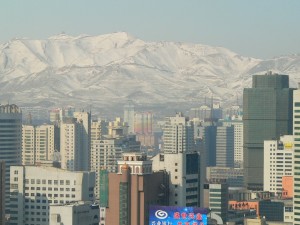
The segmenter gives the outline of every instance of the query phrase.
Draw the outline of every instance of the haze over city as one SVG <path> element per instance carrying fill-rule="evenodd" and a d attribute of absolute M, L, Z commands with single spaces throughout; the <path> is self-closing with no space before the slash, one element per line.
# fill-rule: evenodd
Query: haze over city
<path fill-rule="evenodd" d="M 218 1 L 191 0 L 185 1 L 148 1 L 134 0 L 126 1 L 32 0 L 20 1 L 13 0 L 0 3 L 0 225 L 279 225 L 300 225 L 300 90 L 300 58 L 299 1 L 242 1 L 238 0 Z"/>

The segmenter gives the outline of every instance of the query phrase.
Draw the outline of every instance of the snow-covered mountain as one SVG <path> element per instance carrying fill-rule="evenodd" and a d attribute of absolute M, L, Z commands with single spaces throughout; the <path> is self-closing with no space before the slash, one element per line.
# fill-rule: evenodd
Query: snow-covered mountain
<path fill-rule="evenodd" d="M 108 108 L 118 105 L 122 105 L 130 99 L 137 104 L 149 106 L 173 104 L 188 104 L 195 105 L 212 96 L 223 104 L 235 101 L 237 96 L 241 96 L 244 87 L 251 87 L 251 74 L 264 74 L 267 70 L 290 75 L 291 85 L 295 87 L 300 77 L 300 55 L 285 56 L 264 60 L 241 56 L 225 48 L 196 44 L 168 42 L 147 42 L 133 37 L 122 32 L 97 36 L 82 35 L 77 37 L 68 36 L 64 34 L 51 37 L 45 40 L 15 39 L 0 45 L 0 96 L 1 102 L 10 101 L 22 106 L 61 107 L 67 105 L 73 105 L 77 107 L 85 107 L 92 104 L 96 108 Z"/>

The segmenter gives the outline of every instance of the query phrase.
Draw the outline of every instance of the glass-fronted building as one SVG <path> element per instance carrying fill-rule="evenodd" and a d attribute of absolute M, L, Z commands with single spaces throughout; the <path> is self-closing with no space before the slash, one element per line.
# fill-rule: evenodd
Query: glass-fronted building
<path fill-rule="evenodd" d="M 289 88 L 289 79 L 288 75 L 281 75 L 269 73 L 265 75 L 254 75 L 253 77 L 252 88 L 245 88 L 243 95 L 244 112 L 243 116 L 244 128 L 244 159 L 245 179 L 245 183 L 248 189 L 255 190 L 263 190 L 263 184 L 264 140 L 276 140 L 282 135 L 292 134 L 292 93 L 293 89 Z"/>

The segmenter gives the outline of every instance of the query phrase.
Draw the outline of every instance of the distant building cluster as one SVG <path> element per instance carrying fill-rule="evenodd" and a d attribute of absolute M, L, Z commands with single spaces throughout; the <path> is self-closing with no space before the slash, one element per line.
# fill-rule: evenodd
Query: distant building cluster
<path fill-rule="evenodd" d="M 214 102 L 213 98 L 202 105 L 189 109 L 189 117 L 180 112 L 162 119 L 150 111 L 138 111 L 132 101 L 125 104 L 123 117 L 119 117 L 109 120 L 95 117 L 91 112 L 75 109 L 71 107 L 51 109 L 48 113 L 48 123 L 40 123 L 41 117 L 36 120 L 30 114 L 22 119 L 22 110 L 14 104 L 0 105 L 0 225 L 150 225 L 181 224 L 187 225 L 202 224 L 300 224 L 300 158 L 300 89 L 289 88 L 289 76 L 269 73 L 262 75 L 254 75 L 252 87 L 243 89 L 243 106 L 237 105 L 227 107 L 223 109 L 221 104 Z"/>

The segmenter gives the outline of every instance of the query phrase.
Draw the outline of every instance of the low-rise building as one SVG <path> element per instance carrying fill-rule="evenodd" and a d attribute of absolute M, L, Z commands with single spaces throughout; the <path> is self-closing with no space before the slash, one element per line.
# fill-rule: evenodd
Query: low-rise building
<path fill-rule="evenodd" d="M 79 201 L 81 202 L 76 202 L 67 204 L 55 205 L 50 205 L 50 211 L 49 218 L 50 220 L 49 224 L 52 225 L 99 225 L 100 218 L 100 214 L 99 205 L 93 204 L 91 202 L 87 202 Z"/>
<path fill-rule="evenodd" d="M 49 163 L 50 164 L 42 164 L 39 166 L 12 166 L 10 174 L 10 224 L 17 225 L 49 225 L 49 205 L 64 204 L 76 201 L 94 201 L 94 196 L 95 176 L 94 172 L 73 172 L 53 167 L 53 164 Z"/>

